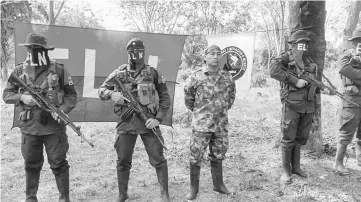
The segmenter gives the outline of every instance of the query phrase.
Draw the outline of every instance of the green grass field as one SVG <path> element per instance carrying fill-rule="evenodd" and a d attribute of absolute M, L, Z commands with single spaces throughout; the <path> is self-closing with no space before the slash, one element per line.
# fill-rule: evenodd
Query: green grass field
<path fill-rule="evenodd" d="M 280 131 L 279 126 L 281 114 L 281 106 L 277 87 L 268 88 L 255 88 L 248 90 L 238 90 L 234 107 L 229 112 L 230 127 L 229 132 L 230 146 L 224 165 L 224 181 L 228 187 L 233 187 L 238 193 L 233 196 L 226 196 L 218 194 L 212 191 L 212 185 L 209 162 L 205 161 L 201 170 L 200 192 L 196 201 L 206 202 L 211 201 L 258 201 L 262 202 L 275 201 L 342 201 L 354 202 L 361 201 L 361 168 L 357 167 L 354 152 L 351 144 L 346 164 L 353 174 L 343 178 L 334 174 L 332 169 L 334 150 L 338 127 L 338 117 L 340 110 L 340 100 L 336 97 L 322 96 L 322 132 L 328 152 L 320 155 L 304 150 L 302 154 L 301 165 L 311 176 L 306 179 L 293 176 L 293 184 L 285 187 L 279 185 L 279 177 L 281 170 L 280 150 L 274 146 L 278 139 Z M 68 155 L 70 170 L 71 199 L 75 202 L 80 201 L 109 202 L 114 201 L 117 195 L 116 168 L 116 154 L 113 147 L 115 136 L 114 131 L 115 123 L 75 123 L 82 126 L 83 133 L 97 146 L 93 149 L 85 143 L 80 143 L 80 139 L 72 130 L 68 129 L 70 148 Z M 182 85 L 176 88 L 174 116 L 174 130 L 169 127 L 162 127 L 165 140 L 168 147 L 167 157 L 169 166 L 169 188 L 172 201 L 183 201 L 189 189 L 189 172 L 188 163 L 190 134 L 189 115 L 184 105 Z M 4 104 L 1 100 L 1 202 L 21 201 L 25 197 L 25 175 L 20 148 L 20 134 L 18 129 L 11 129 L 13 106 Z M 160 194 L 154 169 L 150 166 L 143 144 L 138 137 L 134 154 L 129 186 L 129 201 L 150 201 Z M 58 195 L 53 174 L 46 160 L 41 175 L 38 199 L 42 202 L 57 201 Z"/>

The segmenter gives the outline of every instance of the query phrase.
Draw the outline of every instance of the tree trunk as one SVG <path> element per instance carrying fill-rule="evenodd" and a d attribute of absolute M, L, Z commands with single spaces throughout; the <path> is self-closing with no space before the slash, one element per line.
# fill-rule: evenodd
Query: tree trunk
<path fill-rule="evenodd" d="M 53 25 L 55 24 L 54 9 L 54 0 L 49 0 L 49 19 L 48 23 L 49 25 Z"/>
<path fill-rule="evenodd" d="M 359 21 L 359 16 L 361 9 L 361 1 L 354 1 L 356 2 L 351 2 L 351 9 L 350 9 L 346 25 L 344 30 L 343 31 L 343 42 L 341 51 L 346 50 L 344 49 L 348 49 L 352 48 L 349 46 L 351 45 L 348 40 L 352 35 L 353 31 L 356 29 L 358 21 Z"/>
<path fill-rule="evenodd" d="M 325 20 L 326 18 L 325 1 L 302 1 L 294 2 L 290 1 L 290 11 L 289 24 L 291 28 L 298 29 L 307 29 L 310 33 L 310 37 L 311 41 L 309 44 L 308 56 L 318 65 L 319 71 L 321 73 L 323 72 L 325 55 L 326 48 L 325 33 Z M 316 98 L 316 103 L 310 137 L 308 143 L 305 148 L 309 149 L 309 150 L 318 152 L 318 153 L 323 151 L 323 142 L 321 130 L 321 96 L 318 94 Z M 322 75 L 318 74 L 317 76 L 320 81 L 322 79 Z"/>

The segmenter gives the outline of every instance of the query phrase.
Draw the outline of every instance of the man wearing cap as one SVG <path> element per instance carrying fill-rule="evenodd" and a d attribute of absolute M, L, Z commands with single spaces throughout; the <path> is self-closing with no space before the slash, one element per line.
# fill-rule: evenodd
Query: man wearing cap
<path fill-rule="evenodd" d="M 304 177 L 308 176 L 300 167 L 300 162 L 301 146 L 306 144 L 311 130 L 313 116 L 315 109 L 316 93 L 319 93 L 319 89 L 317 89 L 313 86 L 309 85 L 305 80 L 297 78 L 284 70 L 288 69 L 294 72 L 300 73 L 304 71 L 314 74 L 317 70 L 317 65 L 305 57 L 310 39 L 308 36 L 308 32 L 304 30 L 297 30 L 291 34 L 289 42 L 289 50 L 283 53 L 277 58 L 273 59 L 271 63 L 270 76 L 280 82 L 280 91 L 282 107 L 281 129 L 282 135 L 281 146 L 282 144 L 282 158 L 283 172 L 281 176 L 280 181 L 285 184 L 289 184 L 292 182 L 291 178 L 291 174 L 295 174 Z"/>
<path fill-rule="evenodd" d="M 116 128 L 116 140 L 114 146 L 118 155 L 117 166 L 118 185 L 119 193 L 117 202 L 128 200 L 128 183 L 134 148 L 138 134 L 140 135 L 149 157 L 150 164 L 155 167 L 161 191 L 161 199 L 158 201 L 169 201 L 168 182 L 168 170 L 167 161 L 164 156 L 162 142 L 165 142 L 160 134 L 160 140 L 154 135 L 151 129 L 157 128 L 165 117 L 167 112 L 170 107 L 170 99 L 164 78 L 158 70 L 144 63 L 144 58 L 145 48 L 143 43 L 139 38 L 134 38 L 129 41 L 126 47 L 128 54 L 128 63 L 120 66 L 111 73 L 100 87 L 98 93 L 101 100 L 113 100 L 115 104 L 114 111 L 119 117 L 118 124 Z M 128 90 L 134 95 L 138 101 L 148 112 L 151 117 L 145 124 L 135 112 L 124 105 L 124 101 L 129 101 L 123 95 L 113 81 L 114 76 L 117 76 Z"/>
<path fill-rule="evenodd" d="M 346 153 L 347 147 L 350 144 L 356 131 L 356 143 L 355 145 L 357 162 L 360 167 L 361 165 L 361 108 L 348 103 L 349 102 L 342 101 L 343 106 L 340 118 L 340 125 L 337 152 L 336 152 L 334 168 L 338 174 L 343 175 L 350 175 L 350 173 L 345 167 L 343 163 L 344 157 Z M 340 69 L 339 73 L 340 73 L 343 85 L 345 90 L 344 93 L 345 98 L 346 98 L 360 105 L 361 105 L 361 35 L 361 29 L 357 29 L 349 40 L 350 42 L 351 48 L 343 52 L 340 57 L 339 61 Z"/>
<path fill-rule="evenodd" d="M 40 174 L 44 162 L 43 151 L 44 145 L 47 155 L 49 164 L 55 177 L 58 190 L 60 194 L 59 201 L 65 202 L 69 202 L 69 166 L 66 157 L 69 146 L 66 131 L 66 126 L 58 117 L 57 113 L 49 113 L 40 109 L 37 105 L 37 101 L 27 92 L 14 82 L 11 82 L 11 76 L 3 93 L 3 99 L 5 103 L 12 104 L 21 111 L 19 115 L 20 127 L 22 135 L 21 148 L 22 154 L 25 162 L 26 180 L 26 202 L 32 202 L 37 201 L 37 193 L 39 184 Z M 65 113 L 69 113 L 76 106 L 77 94 L 72 83 L 71 77 L 63 65 L 48 58 L 48 50 L 54 50 L 54 46 L 49 46 L 45 37 L 39 34 L 31 33 L 27 36 L 26 43 L 18 45 L 26 47 L 28 56 L 24 62 L 16 66 L 12 74 L 16 75 L 31 87 L 48 97 L 52 102 L 56 106 Z"/>
<path fill-rule="evenodd" d="M 202 162 L 205 151 L 209 145 L 210 153 L 208 157 L 210 161 L 213 184 L 213 190 L 223 194 L 232 194 L 233 192 L 227 189 L 223 182 L 222 162 L 228 149 L 228 111 L 234 103 L 236 90 L 234 81 L 230 73 L 220 68 L 221 49 L 216 45 L 211 45 L 204 51 L 204 65 L 193 73 L 187 80 L 184 88 L 185 96 L 185 104 L 187 108 L 193 112 L 192 125 L 192 134 L 190 146 L 190 191 L 186 196 L 187 201 L 195 199 L 198 193 L 199 189 L 200 167 Z"/>

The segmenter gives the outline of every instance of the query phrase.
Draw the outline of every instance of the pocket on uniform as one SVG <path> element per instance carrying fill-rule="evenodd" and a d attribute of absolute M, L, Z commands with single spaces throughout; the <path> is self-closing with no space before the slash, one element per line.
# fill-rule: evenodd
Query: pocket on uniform
<path fill-rule="evenodd" d="M 340 116 L 340 123 L 341 129 L 339 130 L 344 130 L 348 128 L 346 127 L 352 127 L 353 122 L 354 118 L 354 115 L 352 111 L 351 110 L 353 109 L 343 109 Z"/>
<path fill-rule="evenodd" d="M 293 101 L 299 101 L 303 100 L 303 95 L 301 94 L 290 93 L 288 96 L 288 100 Z"/>
<path fill-rule="evenodd" d="M 281 124 L 281 128 L 288 128 L 289 125 L 292 120 L 290 119 L 286 119 L 282 121 Z"/>

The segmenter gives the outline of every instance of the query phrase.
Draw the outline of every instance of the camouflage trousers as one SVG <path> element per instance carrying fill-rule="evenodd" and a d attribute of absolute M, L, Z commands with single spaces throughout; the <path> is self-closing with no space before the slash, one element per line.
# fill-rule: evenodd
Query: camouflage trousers
<path fill-rule="evenodd" d="M 361 144 L 361 108 L 357 108 L 343 107 L 340 117 L 340 127 L 339 132 L 338 143 L 343 144 L 341 145 L 346 145 L 350 144 L 352 140 L 355 133 L 356 133 L 356 141 L 360 146 Z"/>
<path fill-rule="evenodd" d="M 229 143 L 228 138 L 228 130 L 222 130 L 224 131 L 210 132 L 205 132 L 193 131 L 192 134 L 191 142 L 190 147 L 190 163 L 196 165 L 200 165 L 203 159 L 207 146 L 209 146 L 209 152 L 208 159 L 212 161 L 221 161 L 225 159 L 225 155 L 228 150 Z"/>
<path fill-rule="evenodd" d="M 292 148 L 297 144 L 304 145 L 307 143 L 311 129 L 312 125 L 313 113 L 299 113 L 292 110 L 287 106 L 283 105 L 282 111 L 281 130 L 283 136 L 281 142 L 282 146 L 286 148 Z"/>

